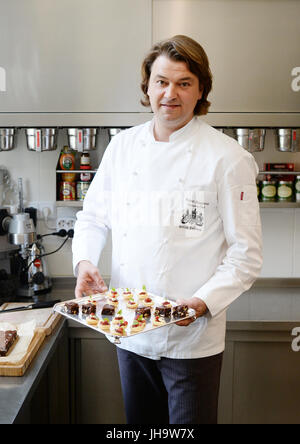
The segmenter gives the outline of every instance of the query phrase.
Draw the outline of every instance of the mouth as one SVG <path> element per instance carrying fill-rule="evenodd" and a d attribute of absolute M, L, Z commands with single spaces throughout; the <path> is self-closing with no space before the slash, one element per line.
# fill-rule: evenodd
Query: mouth
<path fill-rule="evenodd" d="M 167 109 L 175 109 L 181 106 L 178 104 L 166 104 L 162 103 L 161 106 Z"/>

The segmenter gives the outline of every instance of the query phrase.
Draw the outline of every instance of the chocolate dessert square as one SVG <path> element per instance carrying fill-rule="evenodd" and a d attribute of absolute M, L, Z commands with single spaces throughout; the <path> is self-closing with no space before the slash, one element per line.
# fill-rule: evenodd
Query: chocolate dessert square
<path fill-rule="evenodd" d="M 115 308 L 114 306 L 109 304 L 105 304 L 103 307 L 102 311 L 102 315 L 114 315 L 115 313 Z"/>
<path fill-rule="evenodd" d="M 188 314 L 188 306 L 186 305 L 178 305 L 173 308 L 173 317 L 178 318 L 182 318 L 187 316 Z"/>
<path fill-rule="evenodd" d="M 92 303 L 87 303 L 82 305 L 82 314 L 88 315 L 97 313 L 96 312 L 96 305 Z"/>
<path fill-rule="evenodd" d="M 79 305 L 77 303 L 73 302 L 66 302 L 65 305 L 65 311 L 69 314 L 78 315 L 79 311 Z"/>
<path fill-rule="evenodd" d="M 151 315 L 151 307 L 142 306 L 138 306 L 135 312 L 136 317 L 137 317 L 141 315 L 145 318 L 150 317 Z"/>
<path fill-rule="evenodd" d="M 162 306 L 157 307 L 156 306 L 154 315 L 156 316 L 160 316 L 169 317 L 171 316 L 171 307 L 166 307 L 162 305 Z"/>
<path fill-rule="evenodd" d="M 13 345 L 17 339 L 17 331 L 15 330 L 9 330 L 5 331 L 0 331 L 0 356 L 6 356 Z"/>

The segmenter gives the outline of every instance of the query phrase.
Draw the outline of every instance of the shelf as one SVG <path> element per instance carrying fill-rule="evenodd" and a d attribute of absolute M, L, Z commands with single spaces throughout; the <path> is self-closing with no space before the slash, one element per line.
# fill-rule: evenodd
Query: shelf
<path fill-rule="evenodd" d="M 298 171 L 260 171 L 258 175 L 300 175 L 300 172 Z"/>
<path fill-rule="evenodd" d="M 300 208 L 300 202 L 259 202 L 260 207 L 263 208 Z"/>
<path fill-rule="evenodd" d="M 56 206 L 59 207 L 67 207 L 82 208 L 83 206 L 83 201 L 56 201 Z"/>
<path fill-rule="evenodd" d="M 97 172 L 97 170 L 56 170 L 56 173 L 62 174 L 75 173 L 91 173 L 96 174 Z"/>
<path fill-rule="evenodd" d="M 300 202 L 259 202 L 260 207 L 263 208 L 300 208 Z M 83 206 L 83 202 L 81 201 L 56 201 L 56 206 L 59 207 L 73 207 L 82 208 Z"/>

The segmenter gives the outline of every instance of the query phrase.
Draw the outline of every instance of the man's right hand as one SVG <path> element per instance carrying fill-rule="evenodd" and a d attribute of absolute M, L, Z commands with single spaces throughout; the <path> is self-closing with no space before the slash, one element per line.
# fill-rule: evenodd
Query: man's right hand
<path fill-rule="evenodd" d="M 75 297 L 80 299 L 83 295 L 83 292 L 87 296 L 98 293 L 104 292 L 108 289 L 104 281 L 99 272 L 98 268 L 94 266 L 91 262 L 87 261 L 82 261 L 78 264 L 77 273 L 77 282 L 75 290 Z"/>

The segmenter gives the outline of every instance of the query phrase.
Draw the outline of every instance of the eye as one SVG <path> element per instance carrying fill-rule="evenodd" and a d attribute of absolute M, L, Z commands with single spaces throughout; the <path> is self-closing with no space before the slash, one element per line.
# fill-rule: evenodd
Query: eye
<path fill-rule="evenodd" d="M 157 80 L 157 84 L 161 86 L 163 86 L 167 83 L 165 81 L 160 79 L 161 80 Z"/>
<path fill-rule="evenodd" d="M 189 82 L 182 82 L 181 85 L 184 89 L 185 88 L 191 85 L 190 84 Z"/>

